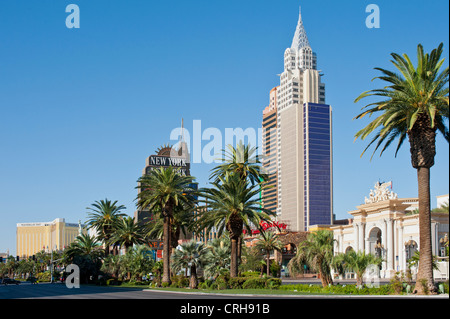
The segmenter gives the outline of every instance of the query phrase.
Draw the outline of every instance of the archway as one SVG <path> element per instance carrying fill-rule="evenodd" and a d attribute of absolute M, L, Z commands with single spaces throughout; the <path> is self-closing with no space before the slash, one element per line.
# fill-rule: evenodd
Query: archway
<path fill-rule="evenodd" d="M 412 240 L 409 241 L 405 243 L 406 260 L 407 264 L 409 261 L 415 254 L 418 250 L 418 245 L 416 241 Z"/>
<path fill-rule="evenodd" d="M 369 253 L 379 257 L 383 257 L 384 251 L 384 247 L 382 243 L 382 232 L 380 228 L 376 227 L 374 227 L 370 232 L 368 238 L 369 249 Z"/>

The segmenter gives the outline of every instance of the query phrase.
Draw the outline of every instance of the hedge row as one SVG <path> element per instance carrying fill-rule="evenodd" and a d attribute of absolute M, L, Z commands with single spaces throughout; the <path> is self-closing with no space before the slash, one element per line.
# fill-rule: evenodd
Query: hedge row
<path fill-rule="evenodd" d="M 248 277 L 244 277 L 228 278 L 220 277 L 215 281 L 206 281 L 200 285 L 200 289 L 215 289 L 219 290 L 232 289 L 278 289 L 282 283 L 281 279 L 275 278 L 268 278 Z"/>
<path fill-rule="evenodd" d="M 279 290 L 298 292 L 312 293 L 325 294 L 330 294 L 357 295 L 385 295 L 394 294 L 394 291 L 391 285 L 385 285 L 378 288 L 370 288 L 366 286 L 360 287 L 355 286 L 357 285 L 335 285 L 323 288 L 321 285 L 284 285 L 278 288 L 281 289 Z"/>

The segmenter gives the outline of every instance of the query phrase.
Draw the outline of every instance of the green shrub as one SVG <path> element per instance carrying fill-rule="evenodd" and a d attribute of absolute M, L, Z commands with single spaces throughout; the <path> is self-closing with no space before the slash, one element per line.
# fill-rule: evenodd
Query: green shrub
<path fill-rule="evenodd" d="M 229 282 L 228 283 L 230 289 L 242 289 L 244 283 L 249 279 L 255 277 L 236 277 L 234 278 L 230 278 Z"/>
<path fill-rule="evenodd" d="M 229 279 L 225 276 L 219 276 L 214 283 L 215 288 L 214 289 L 220 290 L 224 290 L 228 289 L 228 283 Z"/>
<path fill-rule="evenodd" d="M 209 289 L 209 286 L 207 282 L 206 281 L 199 284 L 199 289 L 204 290 L 205 290 Z"/>
<path fill-rule="evenodd" d="M 277 289 L 288 291 L 293 291 L 309 293 L 314 294 L 321 294 L 354 295 L 389 295 L 394 293 L 394 289 L 391 285 L 387 285 L 376 288 L 369 288 L 365 286 L 359 288 L 355 285 L 336 285 L 324 288 L 320 285 L 285 285 L 280 287 Z"/>
<path fill-rule="evenodd" d="M 42 273 L 42 272 L 37 274 L 37 280 L 40 282 L 50 282 L 51 280 L 51 272 L 47 271 Z"/>
<path fill-rule="evenodd" d="M 242 277 L 260 277 L 260 273 L 259 272 L 251 271 L 245 271 L 247 272 L 243 272 L 241 276 Z"/>
<path fill-rule="evenodd" d="M 243 289 L 264 289 L 266 286 L 266 281 L 268 280 L 261 278 L 251 278 L 247 280 L 246 280 L 242 286 Z"/>
<path fill-rule="evenodd" d="M 119 286 L 123 283 L 122 282 L 121 280 L 113 279 L 109 279 L 106 281 L 106 285 L 109 286 Z"/>
<path fill-rule="evenodd" d="M 272 290 L 278 289 L 282 284 L 282 280 L 278 278 L 271 278 L 266 281 L 266 288 L 268 288 Z"/>

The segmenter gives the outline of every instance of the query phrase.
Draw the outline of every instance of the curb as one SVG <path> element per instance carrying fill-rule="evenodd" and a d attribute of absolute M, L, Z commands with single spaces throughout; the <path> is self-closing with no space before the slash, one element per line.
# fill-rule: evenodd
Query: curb
<path fill-rule="evenodd" d="M 231 297 L 232 299 L 236 299 L 242 297 L 247 297 L 265 299 L 277 298 L 304 299 L 431 299 L 448 300 L 450 295 L 423 296 L 415 295 L 285 295 L 281 294 L 277 295 L 263 294 L 233 294 L 219 293 L 189 292 L 169 291 L 153 289 L 144 289 L 143 292 L 154 292 L 172 294 L 188 295 L 203 296 L 220 296 Z"/>

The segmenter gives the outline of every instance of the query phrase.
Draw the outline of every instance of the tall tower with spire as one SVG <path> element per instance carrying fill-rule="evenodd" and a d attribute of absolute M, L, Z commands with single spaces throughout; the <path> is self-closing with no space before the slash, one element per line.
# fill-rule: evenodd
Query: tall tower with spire
<path fill-rule="evenodd" d="M 310 226 L 320 224 L 332 225 L 332 144 L 331 127 L 332 115 L 331 107 L 325 104 L 325 85 L 322 81 L 322 75 L 317 69 L 317 56 L 312 49 L 304 25 L 300 8 L 299 17 L 291 47 L 286 49 L 284 55 L 284 71 L 280 76 L 280 84 L 276 89 L 277 124 L 275 139 L 277 143 L 276 152 L 276 160 L 272 160 L 272 167 L 275 166 L 277 182 L 277 215 L 279 221 L 287 224 L 291 231 L 307 231 Z M 264 205 L 269 206 L 269 202 Z"/>

